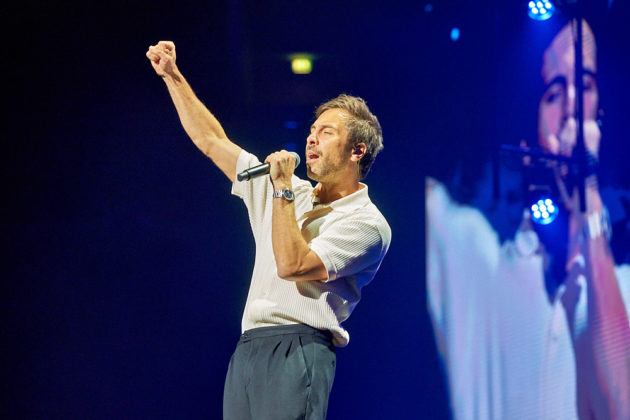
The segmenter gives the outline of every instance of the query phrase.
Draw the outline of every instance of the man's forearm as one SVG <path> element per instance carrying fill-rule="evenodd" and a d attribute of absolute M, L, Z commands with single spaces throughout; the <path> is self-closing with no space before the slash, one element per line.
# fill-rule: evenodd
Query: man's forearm
<path fill-rule="evenodd" d="M 615 274 L 613 258 L 605 237 L 588 239 L 588 256 L 587 260 L 588 278 L 587 282 L 588 298 L 588 314 L 586 338 L 583 343 L 585 351 L 589 353 L 594 368 L 593 377 L 587 379 L 591 384 L 591 401 L 597 418 L 630 419 L 630 326 Z"/>
<path fill-rule="evenodd" d="M 287 280 L 297 281 L 326 280 L 327 272 L 319 257 L 310 248 L 300 232 L 299 227 L 295 219 L 295 208 L 293 202 L 289 202 L 281 198 L 276 198 L 274 202 L 272 221 L 272 245 L 277 267 L 278 275 Z"/>
<path fill-rule="evenodd" d="M 181 73 L 176 69 L 172 74 L 167 75 L 163 78 L 165 82 L 183 127 L 188 135 L 199 150 L 212 159 L 215 164 L 221 169 L 230 180 L 234 182 L 236 161 L 241 149 L 229 140 L 220 123 L 198 98 Z"/>
<path fill-rule="evenodd" d="M 605 235 L 601 234 L 593 236 L 586 234 L 583 251 L 586 261 L 587 299 L 587 323 L 585 331 L 575 337 L 576 354 L 578 371 L 579 389 L 587 394 L 581 398 L 588 398 L 589 413 L 580 412 L 581 416 L 594 414 L 596 418 L 630 418 L 630 326 L 615 274 L 614 260 Z M 587 188 L 587 205 L 590 212 L 600 213 L 604 210 L 597 188 Z"/>

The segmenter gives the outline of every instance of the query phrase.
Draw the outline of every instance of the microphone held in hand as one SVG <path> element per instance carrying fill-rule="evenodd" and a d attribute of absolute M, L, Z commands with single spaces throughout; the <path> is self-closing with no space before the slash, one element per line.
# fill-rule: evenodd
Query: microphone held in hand
<path fill-rule="evenodd" d="M 270 171 L 270 163 L 265 163 L 253 167 L 243 171 L 237 175 L 237 181 L 246 181 L 259 176 L 268 174 Z M 296 160 L 295 168 L 300 164 L 300 156 L 294 152 L 289 152 L 294 156 Z"/>

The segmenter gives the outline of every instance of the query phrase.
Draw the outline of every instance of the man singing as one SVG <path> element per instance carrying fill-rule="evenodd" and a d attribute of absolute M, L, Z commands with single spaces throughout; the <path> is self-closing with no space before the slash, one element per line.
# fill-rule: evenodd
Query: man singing
<path fill-rule="evenodd" d="M 218 121 L 196 96 L 176 66 L 175 44 L 161 40 L 157 45 L 151 46 L 146 54 L 157 74 L 164 80 L 185 130 L 197 147 L 214 162 L 232 183 L 232 193 L 242 199 L 247 207 L 256 246 L 255 264 L 242 320 L 242 334 L 229 365 L 224 392 L 223 416 L 227 419 L 325 418 L 335 370 L 335 346 L 346 346 L 350 336 L 342 326 L 360 299 L 360 289 L 372 280 L 390 244 L 391 231 L 385 219 L 369 198 L 367 186 L 360 182 L 367 174 L 376 156 L 383 146 L 380 124 L 361 98 L 341 95 L 323 104 L 318 108 L 306 142 L 306 163 L 308 176 L 319 183 L 315 186 L 293 175 L 297 159 L 287 151 L 272 152 L 264 161 L 270 165 L 269 176 L 261 176 L 248 181 L 237 181 L 237 174 L 262 163 L 229 139 Z"/>

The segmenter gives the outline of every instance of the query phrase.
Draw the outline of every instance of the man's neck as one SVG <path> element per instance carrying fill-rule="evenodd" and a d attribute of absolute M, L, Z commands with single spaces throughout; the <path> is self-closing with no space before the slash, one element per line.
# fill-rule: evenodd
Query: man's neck
<path fill-rule="evenodd" d="M 321 204 L 327 204 L 339 199 L 347 196 L 364 187 L 356 179 L 351 182 L 325 183 L 320 183 L 316 188 L 316 194 L 318 198 L 318 202 Z"/>

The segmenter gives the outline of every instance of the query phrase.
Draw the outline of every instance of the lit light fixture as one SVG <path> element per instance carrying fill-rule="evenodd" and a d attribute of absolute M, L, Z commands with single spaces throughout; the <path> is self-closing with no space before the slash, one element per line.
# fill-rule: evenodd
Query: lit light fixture
<path fill-rule="evenodd" d="M 555 7 L 551 0 L 530 0 L 528 3 L 528 14 L 532 19 L 542 21 L 549 19 L 553 15 L 555 11 Z"/>
<path fill-rule="evenodd" d="M 543 161 L 534 161 L 529 164 L 524 166 L 523 171 L 524 203 L 533 223 L 540 225 L 548 225 L 555 221 L 558 217 L 562 218 L 565 212 L 561 209 L 560 198 L 561 196 L 557 186 L 555 175 L 555 170 L 556 166 Z"/>
<path fill-rule="evenodd" d="M 531 217 L 533 222 L 543 225 L 547 225 L 553 222 L 556 218 L 558 216 L 559 210 L 558 206 L 554 203 L 552 199 L 548 197 L 540 197 L 535 203 L 531 204 L 530 209 Z"/>
<path fill-rule="evenodd" d="M 291 69 L 294 74 L 311 74 L 313 67 L 313 57 L 311 54 L 301 53 L 298 53 L 289 55 L 289 59 L 291 63 Z"/>

